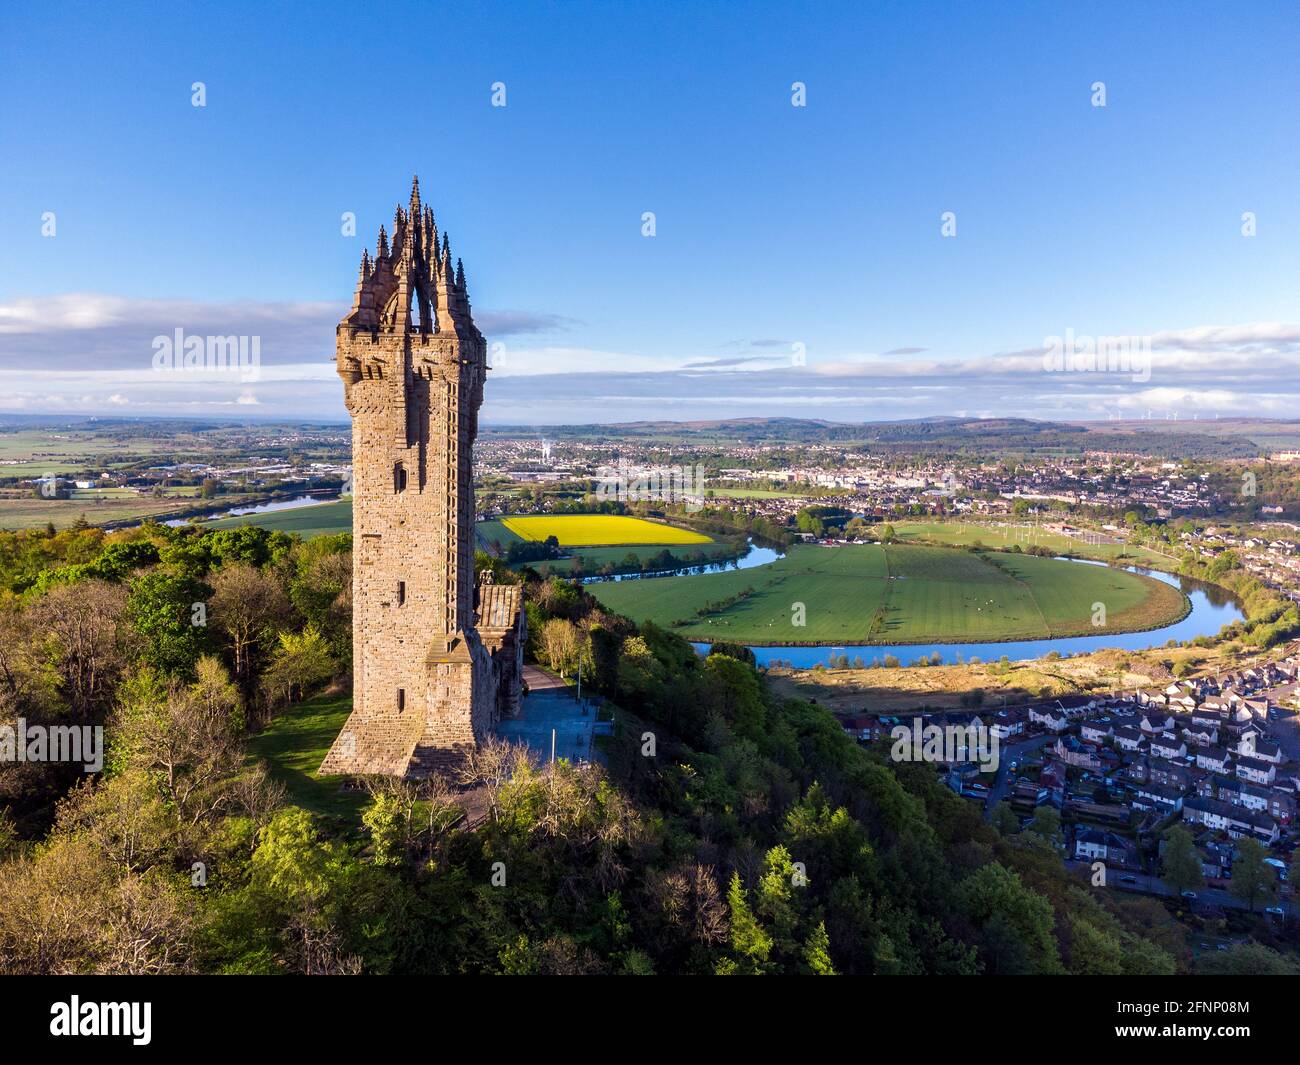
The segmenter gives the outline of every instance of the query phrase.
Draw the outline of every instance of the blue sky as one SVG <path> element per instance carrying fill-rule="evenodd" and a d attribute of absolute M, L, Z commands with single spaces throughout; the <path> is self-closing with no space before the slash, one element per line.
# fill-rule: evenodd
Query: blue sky
<path fill-rule="evenodd" d="M 0 410 L 344 416 L 332 362 L 333 326 L 348 305 L 362 248 L 407 196 L 412 172 L 465 262 L 474 309 L 497 352 L 484 412 L 487 421 L 539 423 L 773 415 L 853 420 L 963 413 L 1095 418 L 1188 412 L 1292 414 L 1300 338 L 1296 252 L 1300 230 L 1300 15 L 1293 4 L 320 4 L 30 5 L 7 12 L 0 75 Z M 174 330 L 260 335 L 265 365 L 258 381 L 163 379 L 152 372 L 150 338 Z M 1044 373 L 1043 339 L 1065 333 L 1155 336 L 1150 376 Z M 358 236 L 340 235 L 344 211 L 356 213 Z M 941 214 L 956 214 L 956 237 L 940 236 Z M 807 107 L 791 106 L 793 82 L 806 84 Z M 491 106 L 492 83 L 505 83 L 507 107 Z M 191 106 L 193 82 L 206 84 L 206 107 Z M 641 236 L 644 211 L 656 214 L 656 236 Z M 1091 106 L 1095 81 L 1105 82 L 1106 107 Z M 1242 236 L 1242 213 L 1255 213 L 1256 236 Z M 44 213 L 54 212 L 56 235 L 42 236 Z"/>

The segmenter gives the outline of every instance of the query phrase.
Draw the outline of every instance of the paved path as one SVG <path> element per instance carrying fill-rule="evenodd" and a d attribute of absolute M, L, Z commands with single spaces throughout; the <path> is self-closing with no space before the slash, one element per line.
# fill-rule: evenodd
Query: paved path
<path fill-rule="evenodd" d="M 600 753 L 595 750 L 592 740 L 596 716 L 596 708 L 585 699 L 582 705 L 577 702 L 575 689 L 553 674 L 531 665 L 524 665 L 524 678 L 529 690 L 523 701 L 520 717 L 499 722 L 496 733 L 506 739 L 524 742 L 535 752 L 544 764 L 550 761 L 552 749 L 552 735 L 554 731 L 555 756 L 575 762 L 602 761 Z"/>

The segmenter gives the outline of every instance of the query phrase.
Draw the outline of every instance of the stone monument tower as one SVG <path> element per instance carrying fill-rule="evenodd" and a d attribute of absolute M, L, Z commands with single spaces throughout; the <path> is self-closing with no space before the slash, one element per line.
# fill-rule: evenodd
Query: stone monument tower
<path fill-rule="evenodd" d="M 500 717 L 518 709 L 525 624 L 519 586 L 485 584 L 477 595 L 474 570 L 472 450 L 487 369 L 485 340 L 472 320 L 462 264 L 452 258 L 448 236 L 439 236 L 431 209 L 421 204 L 417 178 L 407 208 L 396 207 L 391 241 L 381 226 L 374 258 L 364 251 L 352 307 L 336 329 L 336 364 L 353 424 L 353 711 L 322 765 L 319 773 L 377 774 L 419 777 L 455 761 L 465 749 L 481 741 Z"/>

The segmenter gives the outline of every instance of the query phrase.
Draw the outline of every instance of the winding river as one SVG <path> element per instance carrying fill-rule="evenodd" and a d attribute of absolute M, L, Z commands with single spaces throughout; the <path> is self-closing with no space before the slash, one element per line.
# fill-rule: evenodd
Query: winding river
<path fill-rule="evenodd" d="M 751 646 L 759 665 L 767 665 L 775 659 L 805 669 L 845 655 L 852 661 L 859 656 L 865 665 L 880 664 L 888 655 L 908 666 L 923 657 L 939 656 L 945 665 L 977 658 L 988 663 L 1005 656 L 1014 661 L 1037 659 L 1053 651 L 1065 656 L 1107 648 L 1138 651 L 1160 646 L 1171 640 L 1182 642 L 1201 636 L 1214 636 L 1226 625 L 1244 618 L 1239 606 L 1230 594 L 1217 586 L 1143 567 L 1125 567 L 1130 572 L 1143 574 L 1178 588 L 1188 596 L 1192 610 L 1178 622 L 1157 629 L 1121 634 L 983 643 L 940 643 L 887 645 L 785 646 Z M 631 574 L 620 577 L 587 579 L 652 579 L 659 576 L 708 573 L 766 565 L 781 557 L 781 552 L 756 546 L 751 540 L 747 554 L 727 562 L 671 570 L 661 574 Z M 1107 565 L 1096 560 L 1064 559 L 1075 564 Z M 693 644 L 700 653 L 706 653 L 710 643 L 698 642 Z"/>

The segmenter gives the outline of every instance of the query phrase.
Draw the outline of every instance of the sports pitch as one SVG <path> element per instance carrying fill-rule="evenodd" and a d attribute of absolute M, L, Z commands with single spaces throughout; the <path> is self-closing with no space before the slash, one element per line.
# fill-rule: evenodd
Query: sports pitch
<path fill-rule="evenodd" d="M 650 620 L 696 640 L 724 639 L 751 644 L 881 644 L 1002 641 L 1113 633 L 1157 628 L 1183 617 L 1191 605 L 1181 591 L 1154 579 L 1105 567 L 1002 552 L 981 554 L 950 548 L 908 545 L 798 546 L 771 565 L 714 574 L 592 584 L 587 589 L 608 607 L 637 621 Z M 1094 625 L 1098 603 L 1104 605 L 1104 624 Z"/>

